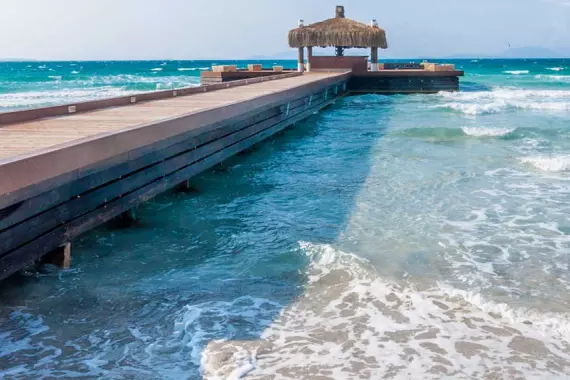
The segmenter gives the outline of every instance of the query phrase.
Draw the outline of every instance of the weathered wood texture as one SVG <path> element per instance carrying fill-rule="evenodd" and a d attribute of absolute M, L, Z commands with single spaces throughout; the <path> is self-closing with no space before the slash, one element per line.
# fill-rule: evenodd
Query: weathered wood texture
<path fill-rule="evenodd" d="M 347 74 L 321 74 L 281 80 L 279 86 L 250 86 L 240 89 L 246 93 L 227 95 L 232 89 L 219 92 L 219 106 L 214 108 L 218 113 L 229 107 L 227 100 L 231 98 L 233 106 L 244 105 L 237 112 L 206 120 L 200 119 L 200 113 L 209 113 L 208 108 L 191 116 L 183 115 L 185 122 L 184 127 L 179 134 L 165 134 L 164 138 L 145 145 L 135 144 L 133 149 L 92 163 L 90 168 L 78 170 L 75 176 L 70 176 L 66 173 L 54 179 L 45 177 L 43 181 L 33 186 L 36 191 L 33 196 L 22 190 L 0 197 L 7 205 L 0 213 L 0 278 L 4 278 L 82 233 L 111 219 L 139 204 L 267 138 L 282 129 L 307 117 L 317 110 L 325 106 L 346 90 Z M 153 125 L 155 129 L 168 129 L 168 124 L 175 119 L 170 118 L 164 122 L 158 121 Z M 124 133 L 124 128 L 114 131 L 115 136 Z M 197 95 L 195 100 L 198 105 L 200 100 Z M 99 141 L 94 134 L 92 141 Z M 213 107 L 210 101 L 206 107 Z M 72 146 L 77 140 L 67 144 Z M 56 146 L 58 152 L 63 147 Z"/>
<path fill-rule="evenodd" d="M 30 122 L 0 128 L 0 209 L 10 206 L 16 198 L 27 198 L 37 195 L 38 191 L 45 192 L 47 187 L 58 185 L 62 180 L 59 176 L 70 176 L 65 182 L 78 179 L 93 169 L 93 165 L 120 155 L 187 132 L 237 118 L 252 111 L 260 111 L 276 102 L 286 102 L 306 94 L 310 94 L 322 87 L 334 82 L 347 79 L 350 74 L 329 74 L 321 73 L 294 77 L 215 92 L 209 92 L 122 107 L 108 108 L 87 113 Z M 21 191 L 28 193 L 22 197 Z"/>

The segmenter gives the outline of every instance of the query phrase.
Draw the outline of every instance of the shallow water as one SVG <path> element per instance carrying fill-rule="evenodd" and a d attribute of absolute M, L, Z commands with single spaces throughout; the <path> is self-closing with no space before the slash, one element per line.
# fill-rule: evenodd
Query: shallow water
<path fill-rule="evenodd" d="M 570 223 L 568 216 L 570 209 L 570 80 L 555 78 L 570 75 L 570 61 L 460 61 L 467 72 L 460 93 L 404 96 L 365 95 L 349 97 L 251 151 L 194 180 L 197 192 L 166 194 L 138 208 L 140 222 L 132 229 L 101 228 L 86 235 L 74 244 L 73 269 L 62 273 L 47 267 L 13 277 L 0 288 L 0 375 L 13 379 L 58 377 L 128 379 L 234 379 L 244 375 L 254 379 L 414 378 L 561 379 L 570 375 Z"/>

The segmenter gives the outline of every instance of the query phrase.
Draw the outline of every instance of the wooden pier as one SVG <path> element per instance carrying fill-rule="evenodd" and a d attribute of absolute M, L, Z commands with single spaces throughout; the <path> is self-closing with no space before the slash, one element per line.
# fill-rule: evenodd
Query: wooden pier
<path fill-rule="evenodd" d="M 64 267 L 70 266 L 72 240 L 83 233 L 121 215 L 127 220 L 134 218 L 134 214 L 123 214 L 160 193 L 186 183 L 192 177 L 263 140 L 334 102 L 337 97 L 350 93 L 429 93 L 459 90 L 458 77 L 464 74 L 451 65 L 378 63 L 378 48 L 387 49 L 386 33 L 373 21 L 368 25 L 344 18 L 344 7 L 337 5 L 335 18 L 305 26 L 301 20 L 298 27 L 289 32 L 289 45 L 299 50 L 298 71 L 288 71 L 279 66 L 264 71 L 259 64 L 250 64 L 247 70 L 239 70 L 234 66 L 216 66 L 214 71 L 201 73 L 203 86 L 133 95 L 117 98 L 0 114 L 0 280 L 47 255 Z M 371 48 L 371 61 L 365 56 L 344 56 L 344 50 L 351 47 Z M 336 57 L 313 56 L 313 47 L 335 46 Z M 303 59 L 306 48 L 307 62 Z"/>
<path fill-rule="evenodd" d="M 139 204 L 177 185 L 318 111 L 346 92 L 351 72 L 305 73 L 294 72 L 200 87 L 136 95 L 113 99 L 0 114 L 0 279 L 7 277 L 25 266 L 62 247 L 63 257 L 69 263 L 69 242 L 79 235 L 118 216 Z"/>

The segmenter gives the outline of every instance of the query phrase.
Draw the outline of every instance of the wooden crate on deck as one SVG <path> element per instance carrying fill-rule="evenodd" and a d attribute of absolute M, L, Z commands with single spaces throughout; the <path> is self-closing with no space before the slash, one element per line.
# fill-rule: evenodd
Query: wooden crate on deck
<path fill-rule="evenodd" d="M 262 71 L 262 65 L 260 64 L 248 64 L 248 71 Z"/>
<path fill-rule="evenodd" d="M 234 65 L 218 65 L 216 66 L 212 66 L 212 71 L 215 72 L 235 72 L 237 71 L 237 67 Z"/>

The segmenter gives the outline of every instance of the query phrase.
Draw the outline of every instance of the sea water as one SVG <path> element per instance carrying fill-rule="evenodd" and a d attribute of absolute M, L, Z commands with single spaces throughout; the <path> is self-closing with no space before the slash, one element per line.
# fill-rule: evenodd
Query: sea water
<path fill-rule="evenodd" d="M 194 192 L 165 194 L 139 207 L 137 224 L 127 230 L 105 225 L 74 241 L 72 270 L 62 272 L 48 266 L 24 272 L 2 283 L 0 290 L 0 376 L 9 379 L 73 378 L 138 379 L 388 379 L 565 379 L 570 371 L 570 60 L 468 60 L 455 62 L 466 73 L 458 93 L 401 96 L 363 95 L 346 97 L 294 127 L 193 180 Z M 212 62 L 195 63 L 131 63 L 146 70 L 135 83 L 125 78 L 133 73 L 107 62 L 92 65 L 114 67 L 114 74 L 90 71 L 78 83 L 63 73 L 61 81 L 20 80 L 50 64 L 3 64 L 14 68 L 12 89 L 1 88 L 0 106 L 18 108 L 101 96 L 100 90 L 82 84 L 112 75 L 120 80 L 103 85 L 107 94 L 158 88 L 167 66 L 179 85 L 197 84 L 197 74 L 177 68 L 208 67 Z"/>

